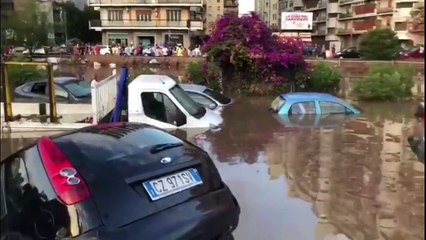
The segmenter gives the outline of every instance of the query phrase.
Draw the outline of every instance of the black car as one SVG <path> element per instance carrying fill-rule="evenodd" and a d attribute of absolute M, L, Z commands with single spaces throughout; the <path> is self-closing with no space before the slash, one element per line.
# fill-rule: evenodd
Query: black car
<path fill-rule="evenodd" d="M 360 58 L 360 55 L 355 47 L 351 47 L 346 49 L 345 49 L 336 53 L 334 56 L 336 58 L 346 58 L 351 59 L 356 58 Z"/>
<path fill-rule="evenodd" d="M 87 103 L 91 101 L 91 87 L 89 82 L 73 77 L 54 77 L 55 85 L 55 91 L 56 97 L 58 102 L 73 103 Z M 20 86 L 15 89 L 15 101 L 20 102 L 49 102 L 48 79 L 33 81 L 27 82 Z"/>
<path fill-rule="evenodd" d="M 232 239 L 232 231 L 237 227 L 239 220 L 240 208 L 229 188 L 223 182 L 214 164 L 207 153 L 190 143 L 149 125 L 128 123 L 96 125 L 52 137 L 42 137 L 33 145 L 14 154 L 2 161 L 1 166 L 1 239 L 86 239 L 149 240 Z"/>

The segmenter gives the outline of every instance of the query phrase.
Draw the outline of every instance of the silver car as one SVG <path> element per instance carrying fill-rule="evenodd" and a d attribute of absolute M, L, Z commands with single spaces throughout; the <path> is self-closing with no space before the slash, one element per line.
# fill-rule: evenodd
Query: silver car
<path fill-rule="evenodd" d="M 179 84 L 182 88 L 194 101 L 211 110 L 220 112 L 226 106 L 232 104 L 233 100 L 226 96 L 205 86 L 201 85 L 193 84 Z"/>

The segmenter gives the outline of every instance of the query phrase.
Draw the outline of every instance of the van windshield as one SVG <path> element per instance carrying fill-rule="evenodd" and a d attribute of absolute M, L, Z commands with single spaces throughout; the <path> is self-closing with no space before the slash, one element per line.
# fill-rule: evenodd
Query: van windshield
<path fill-rule="evenodd" d="M 198 119 L 199 119 L 205 115 L 206 111 L 204 107 L 197 103 L 190 97 L 187 94 L 179 85 L 176 85 L 170 89 L 171 94 L 176 98 L 176 99 L 189 114 Z"/>

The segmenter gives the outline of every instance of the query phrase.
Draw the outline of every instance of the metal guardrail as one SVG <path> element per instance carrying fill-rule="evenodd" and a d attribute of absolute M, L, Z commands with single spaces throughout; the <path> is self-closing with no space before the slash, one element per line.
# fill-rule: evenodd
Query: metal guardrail
<path fill-rule="evenodd" d="M 57 123 L 58 121 L 56 101 L 55 86 L 53 72 L 53 65 L 50 63 L 42 63 L 20 62 L 2 62 L 1 66 L 2 68 L 2 85 L 4 93 L 3 96 L 5 120 L 5 122 L 14 121 L 14 118 L 12 108 L 12 91 L 10 81 L 8 75 L 8 66 L 18 65 L 19 66 L 45 66 L 47 70 L 48 78 L 49 103 L 50 113 L 50 123 Z"/>

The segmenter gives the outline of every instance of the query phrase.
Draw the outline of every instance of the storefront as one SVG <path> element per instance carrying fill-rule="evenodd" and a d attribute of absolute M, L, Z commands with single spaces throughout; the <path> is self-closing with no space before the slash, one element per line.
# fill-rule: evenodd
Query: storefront
<path fill-rule="evenodd" d="M 183 45 L 184 43 L 184 35 L 182 34 L 166 34 L 164 37 L 164 41 L 166 45 L 173 46 L 175 46 L 179 44 Z"/>
<path fill-rule="evenodd" d="M 121 44 L 119 45 L 127 46 L 129 43 L 128 38 L 129 40 L 129 34 L 125 33 L 107 33 L 108 43 L 110 46 L 116 44 Z"/>

